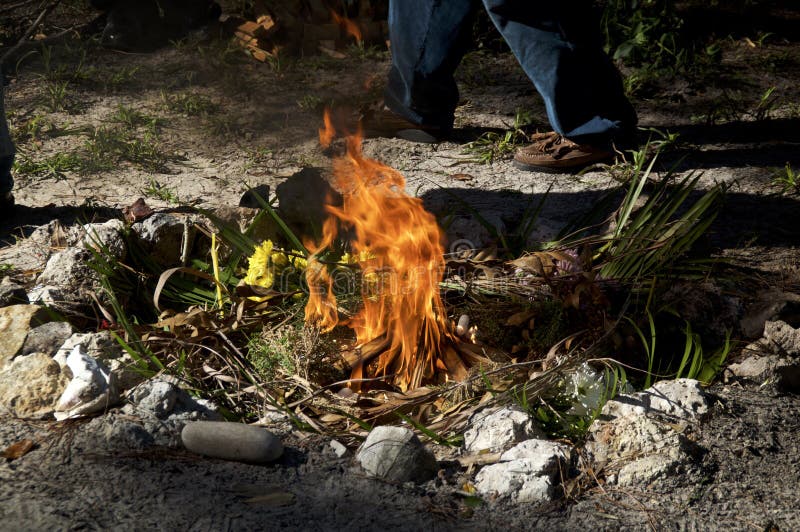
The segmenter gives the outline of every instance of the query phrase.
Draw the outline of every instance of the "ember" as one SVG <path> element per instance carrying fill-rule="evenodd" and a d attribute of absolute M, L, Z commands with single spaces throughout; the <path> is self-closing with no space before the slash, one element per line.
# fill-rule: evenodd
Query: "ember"
<path fill-rule="evenodd" d="M 354 329 L 359 346 L 355 353 L 344 356 L 352 368 L 352 379 L 375 376 L 391 376 L 391 382 L 404 391 L 429 383 L 451 379 L 462 380 L 466 375 L 467 367 L 482 357 L 460 351 L 441 299 L 438 287 L 444 272 L 442 237 L 434 216 L 425 210 L 421 200 L 404 193 L 405 178 L 397 171 L 362 155 L 360 134 L 346 138 L 347 154 L 334 160 L 334 185 L 343 195 L 343 205 L 339 207 L 328 206 L 329 217 L 323 225 L 323 236 L 320 242 L 305 244 L 313 254 L 306 273 L 311 295 L 305 312 L 306 320 L 328 330 L 340 324 L 330 271 L 316 258 L 346 232 L 355 236 L 348 244 L 362 274 L 362 307 L 355 316 L 341 323 Z M 320 130 L 321 143 L 327 146 L 336 134 L 327 115 L 324 129 Z"/>

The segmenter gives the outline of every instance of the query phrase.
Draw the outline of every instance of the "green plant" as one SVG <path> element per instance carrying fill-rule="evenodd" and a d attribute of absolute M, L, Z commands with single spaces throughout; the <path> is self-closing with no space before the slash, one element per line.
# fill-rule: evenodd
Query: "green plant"
<path fill-rule="evenodd" d="M 528 136 L 523 129 L 531 123 L 531 115 L 529 111 L 518 110 L 515 115 L 514 122 L 510 129 L 503 133 L 491 132 L 484 133 L 476 140 L 465 145 L 464 149 L 465 153 L 473 155 L 476 162 L 488 164 L 492 163 L 495 159 L 511 154 L 515 149 L 528 140 Z"/>
<path fill-rule="evenodd" d="M 80 171 L 83 167 L 83 161 L 76 153 L 59 153 L 42 158 L 36 159 L 32 158 L 30 154 L 26 152 L 20 151 L 14 163 L 14 171 L 20 175 L 48 179 L 60 180 L 65 178 L 65 173 L 72 171 Z"/>
<path fill-rule="evenodd" d="M 192 92 L 175 94 L 174 95 L 162 90 L 161 95 L 162 100 L 167 109 L 190 117 L 195 116 L 205 116 L 217 112 L 218 108 L 210 99 L 200 94 Z"/>
<path fill-rule="evenodd" d="M 246 346 L 247 357 L 260 377 L 265 381 L 272 381 L 282 374 L 291 375 L 298 371 L 295 347 L 299 340 L 300 332 L 294 326 L 285 326 L 277 329 L 264 329 L 261 334 L 251 337 Z"/>
<path fill-rule="evenodd" d="M 630 389 L 624 368 L 612 361 L 605 361 L 602 374 L 587 364 L 582 364 L 566 375 L 545 393 L 538 396 L 535 402 L 519 401 L 525 394 L 525 386 L 520 387 L 522 391 L 517 390 L 511 395 L 520 406 L 530 413 L 548 435 L 557 438 L 565 438 L 575 441 L 582 440 L 593 421 L 597 418 L 606 402 L 614 398 L 617 394 Z"/>
<path fill-rule="evenodd" d="M 312 94 L 307 94 L 300 98 L 297 102 L 298 107 L 302 110 L 307 111 L 314 111 L 318 109 L 322 106 L 322 100 L 319 96 Z"/>
<path fill-rule="evenodd" d="M 680 68 L 686 65 L 692 53 L 692 44 L 686 41 L 679 31 L 684 22 L 677 14 L 673 0 L 609 0 L 606 4 L 601 20 L 601 28 L 605 38 L 605 50 L 616 60 L 621 60 L 631 65 L 645 65 L 649 68 Z"/>
<path fill-rule="evenodd" d="M 168 203 L 175 204 L 179 204 L 180 202 L 178 195 L 175 191 L 160 183 L 153 178 L 149 178 L 147 187 L 141 192 L 146 196 L 159 199 Z"/>
<path fill-rule="evenodd" d="M 656 320 L 648 309 L 646 313 L 649 331 L 646 335 L 632 318 L 626 318 L 633 327 L 645 351 L 647 363 L 643 388 L 649 388 L 658 378 L 684 378 L 695 379 L 708 385 L 715 378 L 722 368 L 731 348 L 730 331 L 727 332 L 723 345 L 713 352 L 711 356 L 705 356 L 702 340 L 699 334 L 693 331 L 691 323 L 684 320 L 684 334 L 685 342 L 683 351 L 678 359 L 675 353 L 657 353 L 656 349 L 657 327 Z M 676 360 L 680 360 L 676 369 L 674 366 Z"/>
<path fill-rule="evenodd" d="M 716 217 L 724 189 L 719 185 L 704 193 L 693 205 L 684 208 L 701 175 L 690 174 L 674 184 L 670 173 L 659 181 L 640 208 L 635 209 L 651 176 L 658 154 L 648 160 L 644 150 L 633 153 L 633 173 L 627 193 L 615 217 L 615 229 L 607 236 L 608 242 L 597 250 L 596 259 L 600 259 L 602 264 L 599 270 L 599 278 L 621 281 L 645 280 L 663 274 L 681 257 L 685 255 L 696 241 L 706 230 Z"/>
<path fill-rule="evenodd" d="M 111 121 L 121 124 L 130 130 L 134 130 L 140 127 L 144 127 L 152 133 L 156 133 L 163 123 L 163 119 L 149 115 L 127 106 L 120 104 L 110 118 Z"/>
<path fill-rule="evenodd" d="M 773 169 L 772 183 L 781 187 L 783 192 L 800 192 L 800 172 L 793 169 L 791 165 L 787 162 L 783 169 Z"/>
<path fill-rule="evenodd" d="M 45 105 L 48 111 L 53 112 L 63 111 L 66 107 L 67 97 L 68 93 L 67 90 L 69 83 L 68 81 L 49 81 L 44 84 L 45 96 Z"/>

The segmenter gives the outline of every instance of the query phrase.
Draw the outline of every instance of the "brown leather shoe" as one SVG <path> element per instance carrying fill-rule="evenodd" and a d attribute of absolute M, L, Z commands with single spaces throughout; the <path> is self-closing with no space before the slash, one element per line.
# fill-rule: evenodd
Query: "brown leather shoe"
<path fill-rule="evenodd" d="M 385 107 L 375 110 L 371 110 L 364 114 L 361 119 L 362 130 L 365 137 L 370 138 L 378 137 L 399 138 L 420 143 L 437 143 L 445 136 L 443 129 L 439 127 L 415 124 Z"/>
<path fill-rule="evenodd" d="M 534 134 L 531 138 L 532 143 L 517 150 L 514 157 L 514 165 L 521 169 L 529 171 L 552 172 L 567 172 L 580 169 L 592 164 L 610 161 L 614 159 L 614 153 L 609 150 L 583 144 L 577 144 L 554 132 Z"/>

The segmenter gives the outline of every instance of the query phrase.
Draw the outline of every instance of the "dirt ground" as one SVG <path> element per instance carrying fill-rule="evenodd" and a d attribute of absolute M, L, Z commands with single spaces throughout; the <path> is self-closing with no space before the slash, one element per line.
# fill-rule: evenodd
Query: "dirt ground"
<path fill-rule="evenodd" d="M 0 423 L 0 448 L 23 437 L 42 436 L 39 447 L 21 460 L 0 464 L 0 530 L 146 529 L 235 530 L 255 529 L 350 530 L 579 530 L 797 530 L 800 483 L 800 398 L 753 386 L 714 385 L 715 414 L 696 437 L 703 451 L 691 473 L 636 492 L 596 487 L 549 508 L 488 504 L 469 509 L 458 492 L 462 474 L 449 464 L 439 479 L 422 486 L 395 486 L 366 478 L 352 463 L 352 454 L 337 459 L 324 437 L 287 435 L 287 454 L 275 465 L 255 466 L 204 459 L 173 451 L 139 453 L 94 447 L 84 424 L 61 428 L 47 424 L 5 419 Z M 319 56 L 261 65 L 217 40 L 208 42 L 201 35 L 150 54 L 120 53 L 72 42 L 55 47 L 47 60 L 41 52 L 23 60 L 6 90 L 6 106 L 26 170 L 15 173 L 17 209 L 13 218 L 0 221 L 0 263 L 24 280 L 41 260 L 14 242 L 57 217 L 64 223 L 112 216 L 141 196 L 155 208 L 172 208 L 178 201 L 214 208 L 236 204 L 249 187 L 266 184 L 274 188 L 304 167 L 326 168 L 331 162 L 317 140 L 323 106 L 352 107 L 376 102 L 388 65 L 387 53 L 351 49 L 343 60 Z M 699 75 L 660 80 L 634 97 L 642 127 L 679 133 L 680 144 L 662 159 L 661 169 L 677 164 L 681 175 L 702 171 L 700 189 L 723 183 L 729 185 L 725 208 L 709 232 L 709 249 L 753 271 L 753 290 L 800 290 L 800 195 L 773 182 L 784 167 L 800 168 L 800 44 L 776 38 L 759 44 L 736 37 L 722 43 L 722 62 Z M 462 145 L 490 128 L 509 129 L 518 109 L 530 110 L 535 128 L 547 129 L 542 103 L 510 54 L 479 51 L 468 55 L 457 74 L 462 94 L 455 141 L 425 146 L 395 139 L 367 139 L 365 153 L 405 173 L 410 189 L 441 217 L 465 215 L 452 201 L 453 193 L 496 223 L 514 228 L 528 206 L 550 189 L 534 238 L 549 239 L 580 211 L 591 209 L 601 192 L 620 186 L 613 173 L 600 168 L 579 176 L 530 173 L 515 169 L 507 157 L 488 165 L 472 161 Z M 140 151 L 97 171 L 70 169 L 57 154 L 76 154 L 91 162 L 92 146 L 98 146 L 97 128 L 124 132 L 140 142 Z M 487 245 L 467 229 L 451 226 L 450 240 L 467 237 Z M 247 502 L 255 494 L 276 493 L 276 497 Z M 775 98 L 759 105 L 770 87 Z"/>

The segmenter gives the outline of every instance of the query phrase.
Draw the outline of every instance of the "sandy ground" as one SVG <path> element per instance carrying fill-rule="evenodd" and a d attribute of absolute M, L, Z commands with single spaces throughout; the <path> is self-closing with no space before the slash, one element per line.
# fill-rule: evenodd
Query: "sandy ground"
<path fill-rule="evenodd" d="M 800 477 L 800 399 L 760 388 L 716 385 L 711 391 L 718 397 L 713 418 L 697 436 L 703 450 L 692 474 L 635 492 L 596 488 L 548 508 L 497 504 L 468 509 L 457 491 L 462 474 L 446 464 L 441 478 L 421 487 L 394 486 L 365 478 L 348 457 L 336 458 L 324 437 L 287 436 L 287 454 L 273 466 L 254 466 L 201 459 L 177 451 L 130 452 L 93 446 L 90 431 L 83 424 L 66 428 L 7 419 L 0 423 L 0 448 L 22 437 L 40 436 L 40 446 L 21 460 L 0 465 L 0 530 L 144 529 L 457 530 L 643 530 L 800 530 L 796 508 Z M 26 134 L 33 119 L 63 132 L 82 127 L 112 127 L 120 105 L 159 119 L 155 147 L 172 158 L 165 171 L 152 171 L 128 162 L 96 173 L 66 171 L 56 175 L 17 174 L 16 196 L 19 207 L 13 219 L 0 221 L 0 264 L 18 265 L 30 259 L 14 240 L 56 217 L 67 223 L 113 214 L 143 195 L 153 207 L 171 207 L 171 201 L 153 192 L 154 182 L 179 200 L 211 208 L 237 204 L 246 188 L 266 183 L 273 189 L 303 167 L 327 167 L 331 162 L 316 140 L 323 106 L 374 103 L 389 63 L 385 53 L 352 53 L 342 60 L 314 56 L 291 64 L 259 64 L 217 43 L 188 43 L 147 54 L 126 54 L 89 48 L 84 66 L 78 67 L 80 45 L 56 51 L 49 69 L 86 70 L 70 79 L 62 110 L 51 111 L 47 104 L 54 77 L 36 55 L 23 62 L 6 93 L 11 124 L 19 136 L 20 157 L 36 161 L 82 149 L 89 134 Z M 800 207 L 797 193 L 784 193 L 772 182 L 779 168 L 800 166 L 800 92 L 796 43 L 775 42 L 754 48 L 741 40 L 725 42 L 721 66 L 701 79 L 671 79 L 636 99 L 642 126 L 680 132 L 683 145 L 663 159 L 660 171 L 677 162 L 681 175 L 702 171 L 701 189 L 721 182 L 730 185 L 725 208 L 710 231 L 710 249 L 759 271 L 768 284 L 797 289 Z M 535 237 L 550 238 L 577 213 L 591 208 L 602 192 L 621 185 L 608 170 L 558 176 L 518 171 L 506 157 L 489 165 L 469 161 L 462 144 L 487 128 L 509 128 L 517 109 L 531 110 L 534 125 L 546 130 L 542 103 L 512 58 L 505 54 L 475 53 L 467 57 L 459 73 L 463 104 L 457 114 L 457 141 L 421 145 L 393 139 L 366 139 L 364 152 L 405 173 L 409 189 L 442 218 L 465 215 L 454 194 L 495 222 L 513 229 L 527 207 L 550 189 Z M 774 86 L 777 101 L 768 111 L 769 121 L 753 122 L 761 95 Z M 709 125 L 708 115 L 714 110 L 729 120 Z M 275 493 L 276 497 L 248 503 L 254 494 Z M 191 102 L 207 107 L 200 113 L 187 110 Z M 457 227 L 450 230 L 451 239 L 461 238 Z M 778 68 L 770 60 L 788 56 Z"/>

